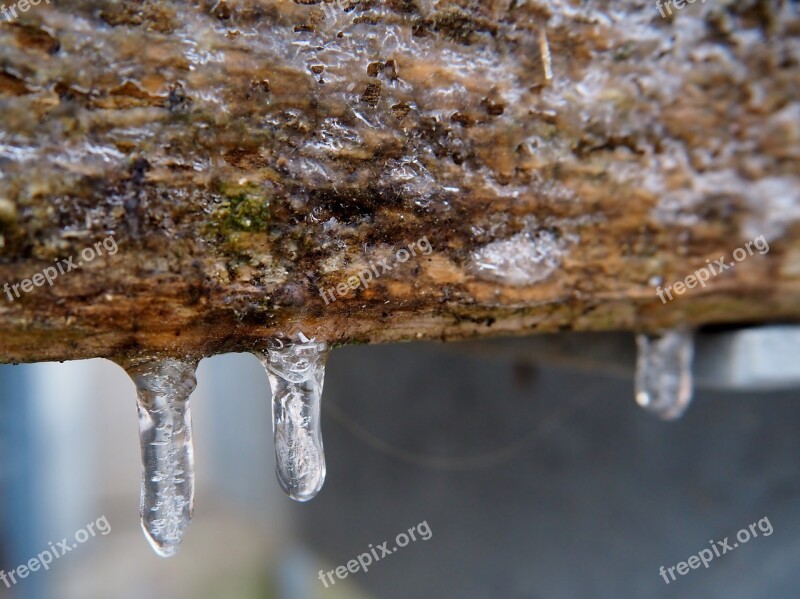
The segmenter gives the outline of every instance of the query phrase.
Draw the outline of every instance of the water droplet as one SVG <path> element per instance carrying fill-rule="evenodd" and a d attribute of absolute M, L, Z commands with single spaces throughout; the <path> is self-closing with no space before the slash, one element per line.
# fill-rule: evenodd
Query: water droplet
<path fill-rule="evenodd" d="M 175 554 L 192 518 L 194 494 L 194 464 L 189 396 L 196 387 L 195 370 L 196 363 L 169 358 L 152 360 L 125 366 L 135 384 L 137 391 L 137 406 L 143 467 L 140 508 L 141 523 L 146 536 L 156 553 L 165 558 Z"/>
<path fill-rule="evenodd" d="M 309 339 L 300 332 L 295 341 L 274 337 L 269 340 L 267 351 L 257 353 L 267 371 L 272 392 L 273 431 L 276 455 L 276 474 L 281 487 L 293 500 L 308 501 L 317 495 L 323 485 L 326 471 L 320 424 L 320 401 L 323 387 L 325 366 L 329 349 L 327 343 Z"/>
<path fill-rule="evenodd" d="M 670 330 L 660 335 L 637 335 L 638 352 L 635 381 L 636 400 L 639 405 L 665 420 L 677 419 L 682 415 L 690 403 L 693 391 L 691 367 L 694 345 L 694 337 L 692 331 L 684 328 Z"/>

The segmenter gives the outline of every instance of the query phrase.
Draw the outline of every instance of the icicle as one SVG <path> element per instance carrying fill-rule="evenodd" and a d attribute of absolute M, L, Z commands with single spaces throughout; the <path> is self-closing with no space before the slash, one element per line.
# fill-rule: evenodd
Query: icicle
<path fill-rule="evenodd" d="M 638 353 L 635 380 L 636 401 L 641 406 L 665 420 L 679 419 L 689 405 L 693 394 L 691 367 L 694 345 L 693 333 L 689 329 L 679 328 L 670 330 L 661 335 L 637 335 Z"/>
<path fill-rule="evenodd" d="M 308 501 L 317 495 L 323 485 L 326 471 L 320 425 L 320 405 L 328 347 L 326 343 L 310 340 L 300 333 L 296 342 L 274 337 L 270 339 L 267 351 L 258 354 L 268 374 L 272 393 L 273 432 L 276 455 L 276 474 L 281 487 L 293 500 Z"/>
<path fill-rule="evenodd" d="M 126 367 L 137 388 L 137 405 L 143 466 L 140 508 L 141 523 L 146 536 L 156 553 L 164 558 L 175 554 L 192 518 L 194 494 L 194 465 L 189 397 L 196 385 L 195 363 L 172 359 L 158 359 Z"/>

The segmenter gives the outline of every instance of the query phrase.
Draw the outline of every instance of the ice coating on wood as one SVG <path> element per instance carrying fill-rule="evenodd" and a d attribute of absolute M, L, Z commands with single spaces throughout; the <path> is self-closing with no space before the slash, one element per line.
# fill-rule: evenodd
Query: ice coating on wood
<path fill-rule="evenodd" d="M 304 311 L 324 310 L 315 325 L 334 343 L 402 341 L 410 329 L 426 338 L 459 338 L 492 331 L 671 327 L 681 314 L 649 309 L 659 300 L 640 284 L 657 273 L 684 273 L 689 264 L 703 264 L 713 247 L 725 252 L 760 234 L 784 247 L 770 254 L 770 268 L 743 269 L 680 302 L 697 323 L 797 321 L 800 292 L 796 283 L 800 215 L 800 111 L 796 31 L 800 2 L 695 2 L 663 20 L 654 2 L 547 0 L 516 2 L 307 0 L 303 1 L 166 2 L 53 2 L 27 11 L 24 23 L 0 27 L 0 162 L 0 283 L 41 271 L 43 259 L 75 255 L 113 231 L 121 249 L 106 268 L 97 262 L 1 307 L 3 359 L 13 361 L 94 357 L 127 344 L 129 314 L 138 313 L 137 347 L 156 352 L 163 348 L 165 327 L 182 333 L 173 347 L 198 355 L 217 352 L 220 339 L 239 352 L 302 321 Z M 393 272 L 393 280 L 332 303 L 296 283 L 315 273 L 314 286 L 325 290 L 343 283 L 339 265 L 354 265 L 375 242 L 400 248 L 426 234 L 436 248 L 435 257 Z M 578 235 L 581 241 L 554 252 L 552 241 Z M 170 298 L 168 315 L 141 305 Z M 387 327 L 385 306 L 395 306 Z"/>
<path fill-rule="evenodd" d="M 692 398 L 693 388 L 691 366 L 694 344 L 694 339 L 691 331 L 684 329 L 674 329 L 659 335 L 637 335 L 638 353 L 635 380 L 636 401 L 642 407 L 665 420 L 677 419 L 684 413 Z"/>
<path fill-rule="evenodd" d="M 140 509 L 141 523 L 146 536 L 156 553 L 164 558 L 175 554 L 192 519 L 194 492 L 194 464 L 189 396 L 196 387 L 195 363 L 172 359 L 158 359 L 127 367 L 128 372 L 136 386 L 140 438 L 143 468 Z"/>
<path fill-rule="evenodd" d="M 320 425 L 320 401 L 323 387 L 325 366 L 328 352 L 328 343 L 313 340 L 299 334 L 295 341 L 271 337 L 267 351 L 258 354 L 268 373 L 272 394 L 272 409 L 277 478 L 282 489 L 293 499 L 300 501 L 308 501 L 317 495 L 323 485 L 326 471 Z"/>
<path fill-rule="evenodd" d="M 473 252 L 469 266 L 471 272 L 481 279 L 506 283 L 512 285 L 530 285 L 547 279 L 560 266 L 565 255 L 568 240 L 560 239 L 550 231 L 546 230 L 519 233 L 511 238 L 492 242 Z"/>

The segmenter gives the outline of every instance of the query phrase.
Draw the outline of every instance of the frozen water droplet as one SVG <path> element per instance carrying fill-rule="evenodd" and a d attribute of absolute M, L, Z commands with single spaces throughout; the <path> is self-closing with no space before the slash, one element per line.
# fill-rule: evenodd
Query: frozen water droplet
<path fill-rule="evenodd" d="M 137 388 L 137 406 L 143 467 L 140 508 L 141 523 L 146 536 L 156 553 L 164 558 L 175 554 L 192 518 L 194 493 L 194 464 L 189 396 L 196 387 L 195 363 L 172 359 L 156 359 L 126 367 Z"/>
<path fill-rule="evenodd" d="M 687 329 L 680 328 L 668 331 L 661 335 L 637 335 L 638 353 L 635 380 L 636 401 L 641 406 L 665 420 L 677 419 L 682 415 L 690 403 L 693 391 L 691 367 L 694 345 L 693 333 Z"/>
<path fill-rule="evenodd" d="M 325 366 L 328 353 L 327 343 L 309 339 L 301 333 L 295 341 L 277 338 L 270 338 L 267 352 L 259 352 L 258 355 L 267 371 L 272 392 L 272 409 L 277 478 L 282 489 L 293 499 L 300 501 L 308 501 L 317 495 L 323 485 L 326 471 L 320 424 L 320 401 L 323 387 Z"/>

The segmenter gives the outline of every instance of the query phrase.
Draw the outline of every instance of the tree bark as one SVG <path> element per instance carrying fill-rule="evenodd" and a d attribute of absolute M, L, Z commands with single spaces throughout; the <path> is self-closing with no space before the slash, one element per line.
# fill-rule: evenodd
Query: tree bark
<path fill-rule="evenodd" d="M 266 336 L 302 333 L 336 344 L 575 330 L 654 330 L 672 326 L 800 320 L 800 10 L 796 3 L 747 0 L 657 6 L 649 0 L 562 1 L 300 0 L 293 2 L 109 2 L 78 0 L 36 5 L 0 27 L 0 282 L 10 285 L 0 300 L 0 360 L 8 362 L 158 354 L 199 356 L 261 347 Z M 663 302 L 656 293 L 722 258 L 729 268 Z"/>

